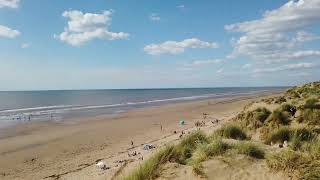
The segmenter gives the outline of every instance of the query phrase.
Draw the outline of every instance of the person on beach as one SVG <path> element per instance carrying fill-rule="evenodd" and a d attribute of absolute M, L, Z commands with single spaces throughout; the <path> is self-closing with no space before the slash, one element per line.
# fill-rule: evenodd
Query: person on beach
<path fill-rule="evenodd" d="M 134 146 L 133 140 L 131 140 L 131 146 Z"/>
<path fill-rule="evenodd" d="M 295 119 L 296 108 L 295 107 L 291 107 L 289 110 L 292 117 L 293 116 Z"/>

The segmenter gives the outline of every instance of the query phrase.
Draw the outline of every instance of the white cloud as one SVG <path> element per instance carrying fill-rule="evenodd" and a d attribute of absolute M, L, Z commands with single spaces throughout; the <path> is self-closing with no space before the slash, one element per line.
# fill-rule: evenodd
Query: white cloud
<path fill-rule="evenodd" d="M 190 71 L 195 70 L 191 67 L 178 67 L 177 70 L 180 71 Z"/>
<path fill-rule="evenodd" d="M 191 67 L 202 66 L 214 64 L 218 64 L 224 61 L 221 59 L 208 59 L 206 60 L 195 60 L 190 63 L 182 64 L 186 67 Z"/>
<path fill-rule="evenodd" d="M 252 64 L 245 64 L 240 68 L 245 69 L 250 69 L 252 66 Z"/>
<path fill-rule="evenodd" d="M 155 13 L 152 13 L 149 17 L 150 20 L 153 21 L 160 21 L 161 19 L 159 15 Z"/>
<path fill-rule="evenodd" d="M 242 22 L 225 26 L 225 30 L 244 33 L 234 44 L 234 53 L 228 57 L 240 55 L 246 55 L 258 60 L 286 60 L 284 59 L 278 59 L 284 57 L 289 58 L 291 57 L 286 55 L 298 51 L 304 51 L 299 48 L 303 42 L 319 39 L 318 36 L 303 31 L 304 28 L 320 23 L 320 0 L 299 0 L 297 1 L 290 1 L 277 9 L 265 12 L 262 18 L 255 20 Z"/>
<path fill-rule="evenodd" d="M 197 60 L 193 61 L 193 63 L 191 64 L 196 65 L 204 65 L 215 64 L 220 63 L 223 61 L 220 59 L 210 59 L 208 60 Z"/>
<path fill-rule="evenodd" d="M 159 44 L 151 44 L 144 47 L 144 51 L 151 55 L 170 54 L 177 54 L 182 53 L 188 48 L 218 48 L 218 44 L 214 42 L 211 43 L 209 42 L 202 41 L 196 38 L 192 38 L 190 39 L 186 39 L 184 40 L 179 42 L 175 41 L 167 41 L 163 43 Z"/>
<path fill-rule="evenodd" d="M 314 35 L 314 34 L 303 31 L 298 31 L 300 32 L 297 32 L 296 40 L 302 42 L 308 41 L 319 40 L 320 38 L 320 36 Z"/>
<path fill-rule="evenodd" d="M 21 48 L 25 49 L 30 47 L 30 44 L 28 43 L 23 43 L 22 45 L 21 43 Z"/>
<path fill-rule="evenodd" d="M 181 4 L 183 5 L 178 5 L 177 8 L 182 10 L 185 9 L 185 5 Z"/>
<path fill-rule="evenodd" d="M 295 70 L 306 69 L 318 67 L 320 65 L 313 63 L 299 63 L 295 64 L 289 64 L 285 65 L 272 68 L 264 68 L 256 69 L 252 72 L 257 73 L 262 73 L 275 72 L 289 70 Z"/>
<path fill-rule="evenodd" d="M 20 0 L 0 0 L 0 8 L 8 7 L 9 8 L 18 8 L 19 6 Z"/>
<path fill-rule="evenodd" d="M 222 68 L 220 69 L 219 70 L 218 68 L 217 73 L 221 73 L 225 70 Z"/>
<path fill-rule="evenodd" d="M 289 77 L 299 77 L 297 78 L 303 77 L 307 77 L 312 75 L 309 73 L 301 72 L 303 73 L 298 73 L 288 74 Z"/>
<path fill-rule="evenodd" d="M 13 38 L 15 38 L 21 34 L 18 30 L 15 30 L 5 26 L 0 25 L 0 37 Z"/>
<path fill-rule="evenodd" d="M 119 39 L 126 39 L 129 37 L 129 33 L 119 32 L 117 33 L 109 31 L 109 27 L 111 23 L 111 19 L 112 11 L 104 11 L 102 14 L 86 13 L 76 10 L 66 11 L 62 14 L 65 18 L 69 18 L 68 25 L 63 32 L 59 35 L 55 35 L 55 37 L 61 40 L 74 46 L 79 46 L 91 40 L 96 39 L 116 40 Z"/>

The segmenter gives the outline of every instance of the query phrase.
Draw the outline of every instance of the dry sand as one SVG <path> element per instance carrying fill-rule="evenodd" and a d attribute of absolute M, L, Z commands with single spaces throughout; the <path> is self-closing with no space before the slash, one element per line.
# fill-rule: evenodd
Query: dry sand
<path fill-rule="evenodd" d="M 175 130 L 179 133 L 183 130 L 190 131 L 194 128 L 194 122 L 197 120 L 202 120 L 202 113 L 209 113 L 205 129 L 209 130 L 214 126 L 219 126 L 219 124 L 212 124 L 210 121 L 217 118 L 221 120 L 220 123 L 229 119 L 242 110 L 245 105 L 252 101 L 272 94 L 270 93 L 263 93 L 263 94 L 188 102 L 136 109 L 119 115 L 116 117 L 100 117 L 79 121 L 76 123 L 33 123 L 18 126 L 0 134 L 0 179 L 112 179 L 115 177 L 120 177 L 128 172 L 142 162 L 141 157 L 145 159 L 152 154 L 155 150 L 149 151 L 142 150 L 142 143 L 151 143 L 158 147 L 164 144 L 173 142 L 179 139 L 179 134 L 173 134 Z M 94 165 L 100 160 L 105 161 L 110 169 L 104 170 L 99 169 Z M 178 121 L 182 119 L 186 120 L 186 125 L 182 126 L 178 125 Z M 130 157 L 127 155 L 134 152 L 141 153 L 136 156 Z M 131 139 L 134 143 L 134 147 L 131 146 Z"/>

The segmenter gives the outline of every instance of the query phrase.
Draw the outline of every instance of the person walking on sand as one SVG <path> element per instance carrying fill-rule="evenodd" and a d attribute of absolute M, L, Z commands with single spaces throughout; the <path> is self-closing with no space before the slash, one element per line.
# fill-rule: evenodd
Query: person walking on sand
<path fill-rule="evenodd" d="M 131 140 L 131 146 L 134 146 L 133 140 Z"/>

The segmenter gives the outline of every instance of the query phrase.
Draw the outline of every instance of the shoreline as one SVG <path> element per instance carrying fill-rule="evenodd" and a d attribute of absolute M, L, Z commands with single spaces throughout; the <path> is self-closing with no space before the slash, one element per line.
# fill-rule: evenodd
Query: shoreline
<path fill-rule="evenodd" d="M 214 99 L 230 98 L 242 96 L 248 96 L 265 93 L 276 92 L 280 92 L 284 89 L 276 89 L 274 90 L 259 90 L 244 92 L 230 92 L 214 94 L 207 94 L 186 96 L 166 99 L 155 99 L 143 101 L 120 103 L 112 104 L 82 105 L 61 105 L 45 106 L 25 108 L 9 109 L 0 110 L 0 118 L 2 118 L 0 121 L 0 138 L 2 133 L 1 131 L 19 126 L 26 124 L 31 124 L 40 122 L 43 123 L 73 123 L 72 121 L 75 121 L 95 118 L 100 117 L 104 118 L 110 116 L 112 117 L 117 115 L 123 113 L 136 109 L 159 106 L 174 104 L 184 103 Z"/>
<path fill-rule="evenodd" d="M 15 136 L 20 134 L 16 132 L 13 133 L 12 130 L 16 130 L 22 134 L 26 134 L 24 129 L 29 128 L 33 129 L 38 126 L 48 126 L 71 125 L 79 123 L 83 123 L 87 121 L 116 118 L 128 112 L 146 108 L 150 108 L 182 104 L 187 103 L 201 102 L 204 101 L 217 100 L 229 98 L 234 98 L 248 96 L 257 96 L 265 94 L 269 94 L 280 93 L 283 91 L 281 90 L 276 90 L 274 91 L 262 91 L 251 93 L 244 93 L 228 95 L 221 95 L 217 97 L 211 97 L 203 99 L 184 100 L 178 101 L 171 101 L 173 102 L 167 101 L 162 103 L 154 104 L 150 104 L 139 107 L 132 107 L 127 110 L 125 110 L 118 112 L 102 114 L 98 115 L 78 117 L 72 117 L 57 121 L 57 120 L 36 121 L 26 122 L 24 121 L 12 123 L 12 125 L 0 127 L 0 139 Z"/>
<path fill-rule="evenodd" d="M 198 101 L 186 102 L 157 106 L 133 109 L 114 117 L 107 118 L 101 117 L 88 120 L 82 120 L 75 124 L 53 124 L 43 123 L 31 124 L 17 127 L 12 131 L 10 136 L 0 139 L 1 154 L 0 161 L 0 174 L 5 179 L 18 179 L 22 177 L 26 179 L 31 179 L 35 177 L 39 179 L 55 174 L 62 174 L 65 172 L 69 172 L 83 164 L 91 164 L 88 168 L 96 168 L 92 163 L 99 159 L 107 159 L 104 157 L 111 157 L 116 158 L 119 152 L 123 152 L 121 156 L 125 156 L 131 139 L 136 146 L 141 146 L 141 144 L 165 137 L 172 134 L 174 130 L 180 131 L 183 129 L 189 129 L 193 127 L 194 120 L 199 119 L 204 112 L 209 113 L 212 117 L 225 120 L 229 117 L 235 114 L 251 101 L 269 96 L 276 96 L 282 93 L 277 92 L 268 92 L 249 96 L 233 97 L 217 99 L 210 99 Z M 66 179 L 76 179 L 78 173 L 86 173 L 81 175 L 90 178 L 99 179 L 99 177 L 109 177 L 113 170 L 104 171 L 105 174 L 100 175 L 97 169 L 93 170 L 97 175 L 82 169 L 79 171 L 65 175 Z M 177 122 L 181 119 L 185 119 L 187 123 L 185 126 L 179 126 Z M 160 128 L 160 123 L 163 128 L 162 132 Z"/>

